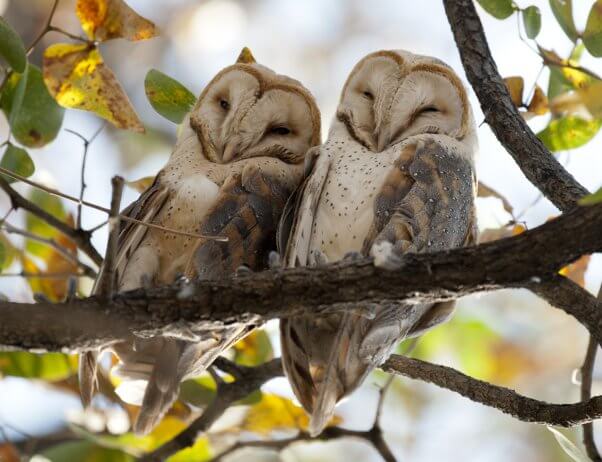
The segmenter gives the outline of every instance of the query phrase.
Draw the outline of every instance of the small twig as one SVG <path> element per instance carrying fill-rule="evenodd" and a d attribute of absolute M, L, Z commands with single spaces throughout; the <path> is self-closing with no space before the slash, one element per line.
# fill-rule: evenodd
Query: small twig
<path fill-rule="evenodd" d="M 424 381 L 455 392 L 471 400 L 499 410 L 521 421 L 557 426 L 568 427 L 586 423 L 602 417 L 602 396 L 595 397 L 583 402 L 568 404 L 552 404 L 520 395 L 512 390 L 475 379 L 449 367 L 433 364 L 419 360 L 393 354 L 381 367 L 384 371 Z"/>
<path fill-rule="evenodd" d="M 59 231 L 70 239 L 87 255 L 99 266 L 102 262 L 102 257 L 96 250 L 91 243 L 89 233 L 83 230 L 77 230 L 47 212 L 21 195 L 9 185 L 4 178 L 0 176 L 0 188 L 7 193 L 11 200 L 12 208 L 21 208 L 28 211 Z"/>
<path fill-rule="evenodd" d="M 598 344 L 595 338 L 590 335 L 587 351 L 581 371 L 581 400 L 585 402 L 591 399 L 591 390 L 593 378 L 593 372 Z M 595 462 L 600 462 L 602 459 L 595 444 L 593 421 L 583 425 L 583 442 L 587 453 L 591 460 Z M 598 293 L 598 300 L 602 302 L 602 284 Z"/>
<path fill-rule="evenodd" d="M 35 47 L 41 40 L 50 30 L 51 24 L 55 13 L 58 6 L 59 0 L 54 0 L 54 1 L 44 27 L 40 33 L 34 40 L 28 48 L 27 47 L 26 55 L 29 56 Z"/>
<path fill-rule="evenodd" d="M 91 144 L 101 132 L 106 125 L 104 121 L 90 139 L 85 138 L 84 136 L 77 132 L 73 130 L 69 129 L 64 130 L 78 137 L 82 140 L 84 148 L 82 158 L 82 163 L 80 177 L 80 184 L 81 182 L 79 200 L 77 207 L 77 218 L 76 225 L 79 230 L 81 228 L 82 206 L 83 199 L 85 190 L 87 186 L 85 182 L 85 173 L 87 157 L 88 151 Z"/>
<path fill-rule="evenodd" d="M 23 272 L 9 273 L 0 273 L 0 278 L 19 277 L 33 279 L 65 279 L 71 277 L 79 278 L 84 277 L 91 277 L 84 273 L 59 272 L 55 273 L 34 273 L 22 271 Z"/>
<path fill-rule="evenodd" d="M 110 215 L 110 210 L 106 208 L 90 202 L 82 200 L 78 198 L 49 187 L 40 184 L 19 175 L 0 166 L 0 172 L 10 177 L 23 182 L 48 193 L 65 199 L 104 212 Z M 199 239 L 209 239 L 223 242 L 227 242 L 228 237 L 198 234 L 181 231 L 169 228 L 152 223 L 141 221 L 125 215 L 119 215 L 120 220 L 131 222 L 147 227 L 160 230 L 164 232 Z M 74 230 L 77 232 L 86 232 L 82 230 Z"/>
<path fill-rule="evenodd" d="M 305 431 L 301 431 L 293 437 L 284 439 L 238 442 L 213 458 L 210 462 L 220 462 L 227 456 L 243 448 L 261 448 L 272 449 L 279 452 L 291 445 L 298 442 L 309 441 L 327 441 L 342 438 L 355 438 L 363 440 L 371 444 L 378 452 L 385 462 L 396 462 L 396 459 L 390 450 L 383 437 L 382 431 L 379 421 L 382 412 L 384 397 L 395 376 L 390 376 L 383 387 L 379 390 L 379 399 L 377 405 L 377 410 L 372 428 L 366 431 L 362 431 L 350 430 L 339 427 L 327 427 L 321 434 L 316 437 L 312 437 Z"/>
<path fill-rule="evenodd" d="M 235 402 L 245 397 L 260 387 L 263 383 L 272 378 L 282 375 L 282 371 L 280 359 L 276 359 L 269 362 L 253 368 L 246 368 L 244 377 L 230 383 L 224 383 L 218 384 L 218 392 L 213 400 L 205 409 L 202 415 L 198 418 L 185 430 L 179 434 L 173 439 L 140 459 L 143 462 L 163 461 L 176 452 L 182 449 L 193 445 L 199 434 L 207 431 L 216 420 Z"/>
<path fill-rule="evenodd" d="M 58 6 L 59 0 L 54 0 L 53 4 L 43 29 L 29 46 L 26 51 L 26 55 L 29 56 L 37 45 L 47 33 L 53 31 L 61 34 L 75 40 L 91 45 L 95 45 L 95 42 L 82 37 L 64 30 L 63 29 L 52 25 L 52 21 L 56 12 Z"/>
<path fill-rule="evenodd" d="M 91 278 L 96 278 L 96 271 L 89 266 L 78 260 L 77 257 L 67 250 L 62 246 L 52 239 L 43 237 L 22 229 L 16 227 L 8 223 L 4 219 L 0 221 L 2 227 L 7 233 L 20 235 L 26 238 L 42 243 L 51 247 L 71 263 L 78 266 L 83 270 L 85 275 Z"/>
<path fill-rule="evenodd" d="M 119 213 L 124 184 L 124 179 L 118 176 L 112 177 L 112 193 L 111 206 L 109 220 L 109 235 L 103 268 L 103 276 L 100 282 L 99 294 L 109 300 L 112 298 L 114 291 L 114 276 L 116 255 L 118 250 L 119 230 L 120 226 L 119 219 Z"/>

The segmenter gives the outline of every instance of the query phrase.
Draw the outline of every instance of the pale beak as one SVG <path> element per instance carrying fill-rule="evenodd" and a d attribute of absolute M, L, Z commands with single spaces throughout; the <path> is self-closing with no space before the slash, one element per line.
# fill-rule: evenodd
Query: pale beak
<path fill-rule="evenodd" d="M 237 156 L 239 152 L 240 148 L 240 142 L 238 137 L 234 137 L 227 142 L 224 148 L 222 156 L 222 162 L 225 163 L 229 162 Z"/>

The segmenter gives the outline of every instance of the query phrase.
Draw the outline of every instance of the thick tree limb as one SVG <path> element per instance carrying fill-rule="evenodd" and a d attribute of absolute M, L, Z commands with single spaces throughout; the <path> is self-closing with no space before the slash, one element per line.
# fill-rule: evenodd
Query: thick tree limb
<path fill-rule="evenodd" d="M 35 204 L 28 200 L 11 187 L 3 177 L 0 177 L 0 186 L 6 193 L 9 197 L 14 208 L 21 208 L 31 213 L 62 233 L 70 239 L 87 255 L 99 266 L 102 262 L 102 257 L 94 247 L 91 242 L 91 234 L 82 229 L 76 229 L 72 227 L 48 213 Z"/>
<path fill-rule="evenodd" d="M 602 204 L 589 207 L 580 207 L 521 235 L 477 246 L 429 254 L 406 255 L 402 270 L 391 272 L 374 267 L 369 259 L 356 262 L 340 262 L 316 268 L 299 268 L 274 270 L 237 276 L 217 281 L 200 281 L 189 285 L 143 289 L 116 295 L 110 304 L 98 296 L 61 304 L 39 303 L 34 305 L 8 302 L 0 302 L 0 346 L 25 349 L 69 350 L 73 351 L 92 348 L 124 338 L 131 332 L 150 334 L 169 331 L 176 332 L 184 325 L 198 329 L 204 329 L 225 323 L 244 322 L 256 314 L 267 320 L 310 312 L 317 314 L 339 309 L 349 309 L 347 304 L 378 303 L 388 300 L 433 301 L 455 298 L 477 292 L 506 288 L 527 287 L 582 322 L 598 340 L 602 339 L 602 311 L 594 297 L 565 279 L 555 276 L 558 270 L 579 257 L 602 249 Z"/>
<path fill-rule="evenodd" d="M 514 105 L 490 52 L 483 28 L 474 6 L 473 0 L 443 0 L 446 12 L 462 61 L 467 76 L 479 100 L 486 120 L 498 139 L 512 156 L 528 179 L 553 203 L 561 210 L 566 211 L 574 207 L 578 199 L 588 194 L 587 190 L 568 173 L 531 130 Z"/>
<path fill-rule="evenodd" d="M 521 421 L 567 427 L 583 424 L 602 417 L 602 396 L 598 396 L 582 402 L 567 404 L 550 404 L 520 395 L 512 390 L 469 377 L 462 373 L 451 368 L 393 354 L 382 367 L 384 371 L 428 382 L 457 393 L 471 400 L 499 410 Z"/>

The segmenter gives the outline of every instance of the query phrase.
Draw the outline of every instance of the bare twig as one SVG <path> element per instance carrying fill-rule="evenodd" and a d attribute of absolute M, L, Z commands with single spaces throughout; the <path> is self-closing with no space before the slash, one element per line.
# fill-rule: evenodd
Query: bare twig
<path fill-rule="evenodd" d="M 142 462 L 164 461 L 171 455 L 181 449 L 193 445 L 199 434 L 204 432 L 235 402 L 244 398 L 257 389 L 269 379 L 282 375 L 281 361 L 276 359 L 259 366 L 243 368 L 243 376 L 232 383 L 218 383 L 218 390 L 215 398 L 206 408 L 201 416 L 197 419 L 185 430 L 179 434 L 173 439 L 154 451 L 141 458 Z"/>
<path fill-rule="evenodd" d="M 82 163 L 80 177 L 80 189 L 79 202 L 77 206 L 77 216 L 76 227 L 81 229 L 82 203 L 83 199 L 85 190 L 87 186 L 85 182 L 85 173 L 87 157 L 88 151 L 91 144 L 97 137 L 99 135 L 106 125 L 104 121 L 90 139 L 85 138 L 84 136 L 77 132 L 73 130 L 69 129 L 64 129 L 69 133 L 73 134 L 82 140 L 84 149 L 83 148 Z"/>
<path fill-rule="evenodd" d="M 93 46 L 95 42 L 82 37 L 64 30 L 51 24 L 55 14 L 58 6 L 59 0 L 54 0 L 53 4 L 50 11 L 49 15 L 45 23 L 44 27 L 38 35 L 26 50 L 26 55 L 29 56 L 37 45 L 47 33 L 53 31 L 59 33 L 68 37 L 75 40 L 86 43 Z"/>
<path fill-rule="evenodd" d="M 78 266 L 83 270 L 83 274 L 91 278 L 95 278 L 97 274 L 96 271 L 76 258 L 78 257 L 67 250 L 53 239 L 43 237 L 22 229 L 15 227 L 4 220 L 0 220 L 2 227 L 7 233 L 20 235 L 27 238 L 41 243 L 47 245 L 52 248 L 68 261 L 73 264 Z"/>
<path fill-rule="evenodd" d="M 602 417 L 602 395 L 583 402 L 568 404 L 550 404 L 520 395 L 512 390 L 469 377 L 462 373 L 451 368 L 397 355 L 393 355 L 381 366 L 384 371 L 424 381 L 455 392 L 471 400 L 499 410 L 521 421 L 567 427 L 578 425 L 598 419 Z"/>
<path fill-rule="evenodd" d="M 116 176 L 112 178 L 112 193 L 111 206 L 109 220 L 110 226 L 109 231 L 109 235 L 103 268 L 103 276 L 100 282 L 100 287 L 98 293 L 107 300 L 111 299 L 114 293 L 114 277 L 115 263 L 118 245 L 119 233 L 119 213 L 122 194 L 123 193 L 124 181 L 122 177 Z"/>
<path fill-rule="evenodd" d="M 0 167 L 0 172 L 10 177 L 23 182 L 48 193 L 65 199 L 106 213 L 110 215 L 110 209 L 98 205 L 78 198 L 49 187 L 42 185 L 2 167 Z M 192 233 L 177 230 L 169 228 L 152 223 L 141 221 L 125 215 L 119 215 L 120 220 L 131 222 L 143 226 L 160 230 L 164 232 L 199 239 L 210 239 L 218 241 L 227 241 L 227 238 L 222 236 L 215 236 Z"/>
<path fill-rule="evenodd" d="M 58 219 L 24 197 L 20 195 L 17 191 L 12 188 L 4 178 L 0 176 L 0 187 L 7 193 L 10 198 L 11 202 L 13 208 L 21 208 L 28 211 L 59 231 L 70 239 L 87 255 L 99 266 L 102 262 L 102 258 L 91 243 L 91 237 L 89 233 L 83 230 L 73 228 L 66 223 Z"/>
<path fill-rule="evenodd" d="M 32 279 L 66 279 L 70 277 L 80 278 L 81 277 L 92 277 L 87 274 L 83 273 L 62 272 L 50 273 L 34 273 L 23 271 L 19 272 L 13 273 L 0 273 L 0 278 L 17 277 L 27 278 Z"/>
<path fill-rule="evenodd" d="M 590 335 L 587 351 L 581 371 L 581 400 L 585 402 L 591 398 L 591 392 L 593 372 L 597 350 L 599 346 L 594 337 Z M 587 453 L 591 460 L 595 462 L 600 462 L 602 459 L 595 444 L 593 422 L 590 422 L 583 425 L 583 442 Z M 598 301 L 602 301 L 602 284 L 598 293 Z"/>

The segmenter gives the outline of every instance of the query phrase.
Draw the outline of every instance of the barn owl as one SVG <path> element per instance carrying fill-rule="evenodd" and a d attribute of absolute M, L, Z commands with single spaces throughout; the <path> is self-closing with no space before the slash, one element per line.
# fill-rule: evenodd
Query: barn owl
<path fill-rule="evenodd" d="M 286 266 L 312 266 L 360 255 L 373 256 L 376 266 L 391 267 L 405 253 L 434 251 L 469 245 L 476 237 L 474 202 L 476 180 L 473 159 L 477 146 L 476 129 L 465 89 L 454 71 L 439 60 L 402 51 L 380 51 L 366 56 L 354 67 L 343 88 L 337 111 L 326 142 L 308 151 L 309 172 L 303 184 L 287 205 L 280 226 L 279 246 Z M 383 362 L 397 343 L 405 338 L 417 335 L 449 318 L 454 303 L 410 304 L 393 301 L 372 309 L 318 317 L 306 316 L 282 319 L 280 327 L 284 368 L 297 398 L 310 415 L 310 430 L 313 435 L 319 434 L 332 416 L 336 403 L 359 386 L 371 370 Z"/>
<path fill-rule="evenodd" d="M 172 283 L 179 275 L 204 279 L 222 278 L 242 266 L 257 270 L 267 267 L 268 253 L 276 248 L 275 235 L 280 216 L 288 197 L 302 180 L 304 156 L 308 149 L 320 143 L 320 114 L 312 95 L 297 81 L 257 64 L 248 50 L 244 49 L 237 63 L 220 71 L 204 89 L 194 107 L 184 120 L 182 130 L 168 162 L 156 177 L 154 184 L 122 213 L 139 220 L 186 232 L 226 237 L 227 242 L 183 236 L 127 222 L 120 231 L 115 275 L 118 291 Z M 140 401 L 140 396 L 132 398 L 132 390 L 142 383 L 143 393 L 140 412 L 134 427 L 138 433 L 146 433 L 156 425 L 177 397 L 180 381 L 202 373 L 218 355 L 253 328 L 249 325 L 232 325 L 220 331 L 201 332 L 186 339 L 165 336 L 146 339 L 135 337 L 109 347 L 121 361 L 112 371 L 126 382 L 117 390 L 126 401 Z M 96 352 L 89 352 L 80 358 L 80 382 L 82 400 L 85 406 L 90 403 L 96 384 Z"/>

